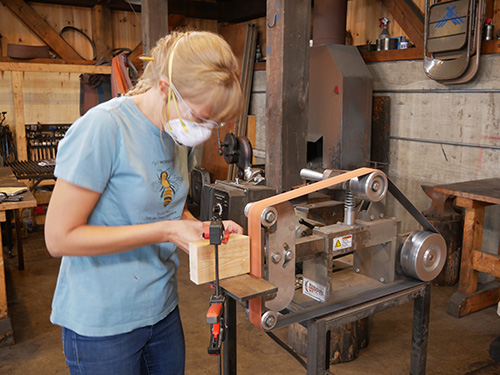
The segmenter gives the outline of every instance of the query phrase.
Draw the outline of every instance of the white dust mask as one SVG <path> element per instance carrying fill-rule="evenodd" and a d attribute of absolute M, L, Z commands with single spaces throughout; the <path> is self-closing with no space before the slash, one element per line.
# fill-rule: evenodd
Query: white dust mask
<path fill-rule="evenodd" d="M 196 146 L 203 143 L 210 138 L 211 134 L 211 129 L 201 126 L 196 122 L 178 118 L 168 121 L 164 126 L 164 130 L 173 138 L 175 142 L 181 145 L 192 147 Z"/>

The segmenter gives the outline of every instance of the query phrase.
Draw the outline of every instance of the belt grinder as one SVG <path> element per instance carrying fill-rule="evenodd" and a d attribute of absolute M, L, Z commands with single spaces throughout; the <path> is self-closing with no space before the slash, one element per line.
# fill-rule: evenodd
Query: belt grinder
<path fill-rule="evenodd" d="M 383 295 L 401 280 L 416 279 L 420 282 L 434 279 L 445 264 L 446 244 L 443 238 L 426 219 L 381 171 L 368 168 L 361 168 L 353 171 L 327 171 L 323 174 L 306 170 L 301 171 L 301 176 L 321 181 L 249 204 L 244 208 L 248 221 L 248 233 L 250 238 L 251 274 L 252 278 L 266 280 L 270 285 L 270 294 L 261 293 L 259 298 L 238 296 L 231 286 L 238 280 L 226 279 L 221 282 L 221 286 L 238 300 L 248 302 L 248 313 L 252 323 L 267 331 L 310 319 L 330 313 L 329 306 L 347 293 L 367 294 L 354 287 L 342 292 L 346 273 L 336 272 L 335 259 L 353 253 L 353 265 L 348 278 L 358 277 L 363 278 L 362 289 L 366 283 L 371 300 Z M 296 214 L 291 201 L 326 188 L 343 189 L 346 195 L 344 222 L 315 228 L 312 235 L 297 239 L 295 234 Z M 423 228 L 408 235 L 399 233 L 399 222 L 394 218 L 385 218 L 379 206 L 388 190 L 416 220 Z M 295 274 L 298 261 L 303 263 L 302 278 Z M 363 211 L 357 208 L 356 201 L 365 201 Z M 297 290 L 296 282 L 302 279 L 302 290 Z"/>

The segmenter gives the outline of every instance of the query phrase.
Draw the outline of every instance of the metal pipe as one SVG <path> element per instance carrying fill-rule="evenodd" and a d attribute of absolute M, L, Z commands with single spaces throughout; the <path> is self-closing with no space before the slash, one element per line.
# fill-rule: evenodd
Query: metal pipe
<path fill-rule="evenodd" d="M 323 173 L 308 169 L 304 169 L 306 168 L 300 170 L 300 177 L 303 179 L 307 180 L 320 181 L 323 179 Z"/>
<path fill-rule="evenodd" d="M 476 148 L 489 149 L 500 150 L 500 146 L 488 145 L 472 144 L 466 143 L 462 143 L 446 141 L 438 141 L 421 139 L 409 138 L 405 137 L 391 136 L 390 139 L 405 141 L 413 142 L 426 143 L 443 145 L 458 146 Z"/>
<path fill-rule="evenodd" d="M 465 93 L 469 94 L 478 93 L 500 93 L 500 89 L 380 89 L 378 90 L 373 90 L 374 95 L 375 94 L 399 93 L 406 94 L 418 94 L 439 93 Z"/>
<path fill-rule="evenodd" d="M 313 17 L 313 46 L 329 44 L 345 44 L 346 30 L 347 0 L 314 0 Z"/>

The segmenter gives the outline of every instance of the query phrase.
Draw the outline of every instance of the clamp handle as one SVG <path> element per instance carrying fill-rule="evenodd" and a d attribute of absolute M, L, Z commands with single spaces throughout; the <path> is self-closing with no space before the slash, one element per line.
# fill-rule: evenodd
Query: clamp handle
<path fill-rule="evenodd" d="M 212 304 L 211 304 L 208 310 L 206 316 L 208 325 L 209 324 L 213 324 L 218 323 L 222 314 L 223 304 L 221 303 L 214 303 Z"/>

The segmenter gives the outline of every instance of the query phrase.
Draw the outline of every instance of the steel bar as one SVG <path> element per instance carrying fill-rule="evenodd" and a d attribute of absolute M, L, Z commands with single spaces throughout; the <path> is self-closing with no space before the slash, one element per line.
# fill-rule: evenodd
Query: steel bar
<path fill-rule="evenodd" d="M 488 145 L 473 144 L 467 143 L 463 143 L 447 141 L 440 141 L 421 139 L 411 138 L 405 137 L 391 136 L 390 139 L 405 141 L 412 142 L 427 143 L 432 144 L 445 145 L 465 147 L 488 149 L 500 150 L 500 146 Z"/>
<path fill-rule="evenodd" d="M 469 94 L 480 93 L 500 93 L 500 89 L 381 89 L 377 90 L 373 89 L 373 94 L 386 94 L 393 93 L 400 94 L 398 93 L 407 94 L 419 94 L 440 93 L 438 94 L 445 93 L 465 93 Z"/>
<path fill-rule="evenodd" d="M 329 353 L 326 353 L 326 341 L 327 337 L 326 322 L 323 320 L 310 319 L 307 324 L 308 334 L 308 348 L 307 375 L 314 375 L 325 374 L 325 369 L 329 369 Z"/>
<path fill-rule="evenodd" d="M 421 285 L 422 281 L 410 280 L 402 280 L 404 281 L 395 282 L 391 284 L 381 284 L 380 288 L 375 290 L 371 290 L 357 295 L 349 300 L 327 302 L 291 312 L 287 314 L 279 316 L 273 330 L 287 326 L 293 323 L 301 322 L 305 321 L 329 314 L 337 313 L 356 305 L 376 300 L 400 291 Z"/>

